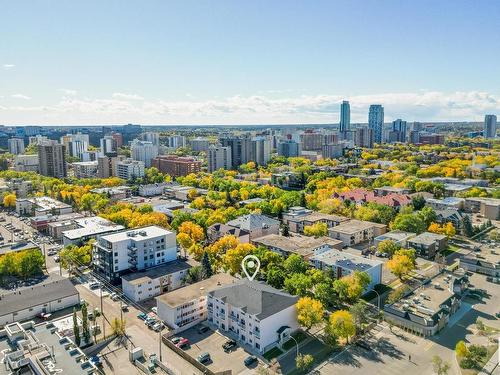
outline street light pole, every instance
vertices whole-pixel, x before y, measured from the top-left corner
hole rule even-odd
[[[290,338],[293,339],[294,343],[295,341],[296,347],[296,357],[298,357],[299,353],[299,348],[298,343],[295,338],[291,335],[290,334]]]
[[[159,359],[161,363],[162,361],[162,338],[161,334],[163,330],[163,327],[161,327],[159,331]]]

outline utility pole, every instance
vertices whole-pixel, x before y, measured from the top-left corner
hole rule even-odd
[[[159,359],[161,363],[162,361],[162,334],[161,336],[163,328],[162,326],[159,331]]]
[[[105,331],[105,321],[103,308],[103,304],[102,287],[102,282],[100,285],[100,305],[102,318],[103,332],[103,336],[104,340],[106,338]]]

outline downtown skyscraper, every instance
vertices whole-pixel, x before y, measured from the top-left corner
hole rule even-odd
[[[339,129],[341,133],[349,132],[350,130],[350,105],[348,101],[343,101],[341,105],[340,112],[340,129]]]
[[[485,115],[484,125],[483,136],[486,138],[494,138],[496,137],[497,127],[497,119],[496,115]]]
[[[382,142],[383,131],[384,119],[384,106],[377,104],[373,105],[370,105],[368,119],[368,125],[369,129],[372,129],[373,135],[373,141],[376,143],[381,144]]]

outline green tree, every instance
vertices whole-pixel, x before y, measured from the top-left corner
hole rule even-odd
[[[358,302],[351,306],[349,310],[354,320],[357,327],[361,328],[363,324],[364,324],[368,323],[369,311],[367,306],[365,302],[361,301],[358,301]]]
[[[306,372],[310,369],[314,362],[314,358],[312,355],[308,354],[302,355],[304,354],[298,354],[296,358],[296,365],[297,369],[302,370],[300,371]]]
[[[206,278],[210,278],[213,274],[213,272],[209,257],[207,252],[205,251],[203,254],[202,258],[201,263],[203,278],[208,279]]]
[[[314,294],[316,298],[324,304],[324,305],[329,306],[333,304],[335,300],[335,292],[333,288],[332,283],[328,281],[324,282],[322,282],[318,284],[314,287]]]
[[[442,360],[442,358],[435,354],[432,358],[433,368],[436,374],[439,375],[447,375],[450,368],[450,364],[449,363]]]
[[[425,231],[427,227],[426,224],[419,215],[411,213],[412,214],[398,214],[394,220],[391,225],[391,230],[398,230],[415,233],[419,234]]]
[[[285,272],[281,267],[275,266],[267,270],[266,275],[266,279],[267,283],[273,287],[278,289],[282,289],[284,284],[285,278]]]
[[[290,277],[285,279],[284,284],[285,289],[292,295],[305,296],[309,293],[309,291],[312,287],[312,283],[311,279],[307,275],[299,273],[293,273]]]
[[[387,239],[380,242],[377,247],[377,251],[380,253],[384,254],[388,254],[389,258],[393,256],[395,252],[401,248],[400,244],[397,243],[392,240],[388,239]]]
[[[74,309],[73,312],[73,332],[75,339],[75,344],[78,346],[80,346],[81,341],[79,323],[78,325],[78,321],[76,309]]]
[[[82,330],[84,341],[89,344],[91,336],[88,321],[88,313],[87,304],[83,303],[81,308],[82,318]]]
[[[301,256],[296,254],[292,254],[286,259],[284,263],[284,267],[288,275],[289,274],[301,274],[305,273],[308,268],[307,264],[305,262]]]
[[[424,197],[421,195],[416,195],[412,197],[412,205],[416,211],[418,211],[422,209],[425,205],[426,202]]]
[[[474,235],[474,229],[471,221],[469,216],[468,215],[464,215],[462,230],[463,231],[463,235],[467,237],[470,237]]]
[[[437,219],[437,217],[435,211],[430,207],[426,206],[416,213],[422,220],[425,224],[426,228]]]

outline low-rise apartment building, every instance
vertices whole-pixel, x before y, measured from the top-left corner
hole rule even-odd
[[[398,230],[394,230],[383,234],[374,238],[374,245],[377,247],[379,243],[385,240],[390,240],[399,245],[402,247],[406,247],[407,245],[407,241],[412,238],[416,236],[416,233],[408,232]]]
[[[208,321],[215,326],[220,332],[229,336],[244,345],[260,353],[264,353],[273,347],[281,345],[289,339],[290,334],[298,329],[296,303],[299,298],[271,287],[266,284],[244,279],[234,284],[218,288],[208,293]]]
[[[341,240],[345,246],[352,246],[364,242],[372,240],[372,239],[385,233],[387,228],[386,225],[366,221],[354,220],[350,220],[329,229],[329,236],[334,239]]]
[[[430,281],[408,294],[403,298],[396,302],[385,306],[384,311],[385,320],[415,334],[426,337],[435,335],[447,325],[452,315],[458,311],[461,305],[461,299],[467,290],[469,282],[467,276],[441,273]]]
[[[349,218],[341,216],[317,212],[301,207],[296,206],[289,209],[289,211],[283,214],[283,223],[287,224],[291,232],[303,234],[305,226],[310,226],[317,223],[326,223],[328,228],[331,228],[349,220]]]
[[[287,237],[275,234],[271,234],[266,236],[256,238],[251,242],[256,246],[263,246],[285,257],[295,254],[299,255],[307,260],[311,257],[333,249],[342,249],[343,244],[342,241],[333,239],[328,237],[318,237],[318,238],[299,235],[295,235]]]
[[[86,217],[73,220],[75,227],[62,232],[62,237],[63,245],[66,246],[72,244],[76,244],[80,245],[91,239],[96,238],[96,236],[119,231],[125,229],[125,227],[98,216],[91,217]]]
[[[480,253],[471,253],[467,255],[461,256],[459,260],[460,267],[466,270],[494,277],[500,277],[500,251],[494,250],[487,251],[483,251]]]
[[[108,280],[114,283],[119,282],[122,275],[132,272],[142,271],[177,259],[177,253],[176,236],[174,232],[165,229],[157,226],[149,226],[140,228],[99,236],[93,246],[93,265],[96,271]]]
[[[355,255],[337,249],[333,249],[313,256],[309,259],[309,263],[317,269],[327,271],[337,279],[350,275],[356,271],[365,272],[370,276],[371,281],[365,292],[372,290],[376,285],[382,283],[382,278],[383,262],[375,259],[371,259]]]
[[[279,221],[264,215],[260,214],[249,214],[237,218],[226,223],[226,225],[241,229],[247,231],[249,234],[250,240],[270,234],[279,234],[280,227],[280,223]]]
[[[408,240],[408,247],[415,249],[418,256],[429,259],[433,259],[438,252],[444,251],[447,245],[447,236],[445,235],[429,232],[424,232]]]
[[[17,199],[16,204],[16,212],[21,215],[30,216],[40,216],[49,214],[54,215],[60,215],[70,213],[73,211],[72,206],[68,204],[61,202],[50,197],[34,197],[32,198],[27,198]]]
[[[138,302],[152,298],[179,288],[183,285],[183,281],[192,265],[188,262],[178,259],[162,265],[140,272],[135,272],[128,274],[122,276],[122,289],[124,294],[133,301]]]
[[[500,199],[492,198],[467,198],[465,201],[465,209],[467,212],[478,213],[483,217],[492,220],[500,220]]]
[[[42,313],[51,313],[80,304],[79,293],[69,279],[58,276],[51,275],[47,279],[36,285],[20,288],[14,291],[4,292],[0,294],[1,299],[0,308],[0,326],[4,326],[9,323],[25,321],[33,318]]]
[[[209,278],[201,281],[161,295],[156,298],[158,316],[164,322],[173,330],[180,332],[207,319],[208,314],[207,303],[207,297],[208,293],[216,288],[232,284],[237,280],[228,274],[223,273],[216,274]]]
[[[246,231],[246,230],[231,226],[225,224],[217,223],[212,225],[207,228],[207,238],[210,244],[225,236],[230,235],[235,237],[242,243],[250,243],[250,232]]]
[[[152,166],[157,168],[161,172],[175,177],[182,176],[186,176],[192,173],[197,173],[201,171],[202,162],[192,157],[183,157],[175,155],[161,155],[152,159]]]

